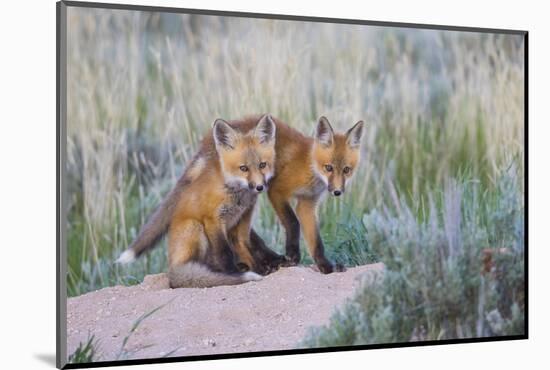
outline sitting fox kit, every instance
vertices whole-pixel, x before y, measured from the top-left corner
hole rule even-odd
[[[168,254],[169,266],[168,275],[171,287],[206,287],[238,284],[253,280],[258,280],[262,277],[253,271],[241,272],[248,269],[266,273],[281,262],[282,257],[260,246],[259,250],[250,246],[251,223],[258,194],[265,190],[274,171],[276,126],[272,118],[265,114],[259,119],[228,122],[218,119],[210,132],[201,143],[200,149],[174,188],[142,228],[136,240],[119,258],[119,262],[130,262],[154,245],[167,231],[168,235]]]
[[[363,122],[359,121],[345,133],[335,133],[326,117],[321,117],[317,125],[314,138],[304,136],[298,131],[275,119],[276,129],[275,150],[277,158],[275,165],[275,174],[269,183],[268,195],[271,203],[286,232],[286,251],[287,265],[299,264],[300,258],[299,242],[301,228],[309,253],[322,273],[330,273],[334,271],[343,271],[343,266],[335,265],[325,257],[323,241],[320,236],[317,215],[317,208],[321,198],[326,191],[335,196],[339,196],[343,194],[359,163],[361,138],[363,134]],[[251,229],[251,239],[254,248],[264,248],[264,244],[255,232]],[[293,198],[297,199],[295,210],[291,207],[290,202]]]

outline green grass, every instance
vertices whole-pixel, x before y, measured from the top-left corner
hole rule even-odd
[[[85,343],[80,343],[73,353],[69,355],[68,360],[69,363],[88,363],[92,362],[96,360],[99,343],[98,340],[96,340],[94,335],[90,335]]]
[[[505,328],[517,328],[514,314],[523,310],[517,287],[523,277],[522,269],[524,158],[524,44],[520,36],[322,24],[298,22],[197,16],[70,8],[68,16],[68,141],[67,145],[68,233],[68,295],[73,296],[116,284],[136,284],[147,274],[166,271],[166,243],[128,267],[117,266],[112,261],[127,248],[151,212],[177,180],[201,138],[217,117],[231,119],[267,111],[309,135],[318,117],[325,114],[337,129],[344,130],[361,118],[367,123],[362,148],[362,162],[344,197],[326,199],[318,214],[329,257],[348,266],[383,261],[388,273],[379,287],[357,299],[356,309],[381,318],[369,321],[367,340],[408,340],[410,336],[433,338],[490,334],[486,310],[494,322],[497,310]],[[510,273],[498,283],[478,274],[480,249],[499,247],[512,248]],[[281,253],[285,235],[265,197],[261,198],[254,226],[270,246]],[[422,318],[415,327],[405,325],[409,317]],[[456,304],[456,311],[436,311]],[[304,263],[312,262],[303,247]]]

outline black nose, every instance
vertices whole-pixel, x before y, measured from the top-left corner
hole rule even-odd
[[[259,192],[263,191],[264,187],[263,185],[257,185],[256,188],[257,191]]]
[[[339,190],[336,190],[332,193],[336,196],[339,196],[343,193]]]

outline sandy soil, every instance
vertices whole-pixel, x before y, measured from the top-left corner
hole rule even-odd
[[[130,287],[116,286],[68,299],[68,354],[72,353],[81,341],[86,341],[89,332],[99,339],[99,360],[114,360],[120,352],[123,340],[128,334],[134,322],[142,315],[165,303],[169,303],[142,322],[129,339],[125,347],[128,352],[126,358],[144,358],[165,356],[175,349],[171,356],[180,356],[289,349],[296,348],[308,327],[327,324],[333,310],[351,296],[359,282],[358,277],[369,271],[381,271],[383,266],[378,264],[349,268],[346,272],[324,275],[304,266],[281,269],[259,281],[236,286],[227,286],[203,289],[193,288],[169,289],[166,274],[148,275],[142,284]]]

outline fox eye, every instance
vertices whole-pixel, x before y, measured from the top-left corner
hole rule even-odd
[[[349,174],[351,172],[351,168],[349,166],[345,166],[347,167],[344,167],[343,172],[345,174]]]
[[[265,168],[267,164],[265,163],[267,162],[262,162],[259,164],[259,168],[261,169]]]
[[[248,167],[244,165],[242,165],[241,167],[240,165],[240,169],[242,172],[246,172],[248,171]]]
[[[325,165],[325,168],[327,172],[332,172],[333,170],[333,166],[329,164]]]

